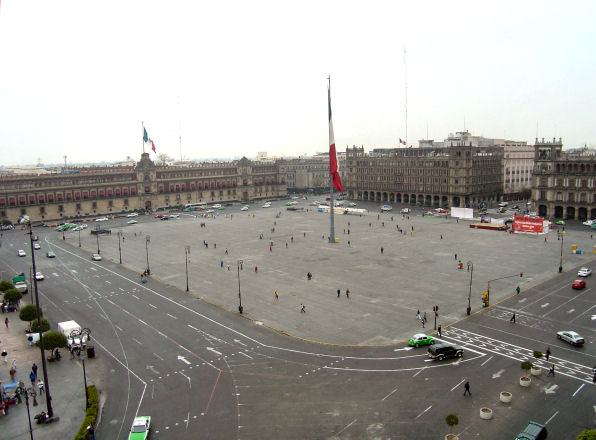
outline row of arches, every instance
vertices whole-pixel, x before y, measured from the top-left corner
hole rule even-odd
[[[548,205],[538,205],[538,215],[545,218],[549,217],[572,220],[574,219],[581,220],[592,219],[596,218],[596,208],[590,209],[586,207],[581,207],[577,208],[573,206],[568,206],[566,207],[558,205],[553,207],[549,210]]]

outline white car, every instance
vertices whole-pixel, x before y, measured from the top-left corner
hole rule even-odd
[[[409,208],[402,208],[400,211],[400,213],[405,214],[407,214],[411,212],[411,209]]]
[[[102,259],[101,255],[94,253],[96,254],[92,254],[92,258],[90,258],[94,261],[101,261]]]
[[[589,276],[592,274],[592,270],[591,269],[586,267],[582,267],[578,272],[578,276],[585,277]]]
[[[246,211],[250,208],[248,207],[250,206],[246,205],[242,207],[241,210],[242,211]]]
[[[583,225],[587,226],[591,226],[596,223],[596,220],[588,220],[584,222],[583,221]]]
[[[271,204],[269,203],[264,203],[266,204],[262,205],[262,208],[267,208],[271,207]]]
[[[172,214],[167,217],[174,219],[177,219],[181,216],[178,214]]]
[[[212,207],[212,208],[217,209],[222,207],[222,205],[220,204],[214,204]]]
[[[41,249],[41,247],[39,243],[34,243],[33,247],[34,247],[35,250],[37,250]]]
[[[210,210],[205,211],[205,213],[213,213],[216,211],[212,209],[208,209]]]
[[[138,213],[134,212],[127,214],[127,217],[137,217],[138,215]]]
[[[127,224],[136,224],[139,222],[136,220],[132,219],[128,221],[127,220]]]
[[[88,227],[88,225],[86,224],[82,224],[78,226],[83,229],[89,228]]]
[[[557,332],[557,338],[569,343],[572,345],[583,345],[584,343],[584,338],[576,332],[572,331],[561,331]]]
[[[110,220],[106,217],[101,217],[94,220],[97,222],[107,221]]]
[[[40,272],[36,272],[35,277],[36,280],[39,281],[44,280],[44,275]]]
[[[23,250],[19,250],[18,249],[17,254],[20,257],[24,257],[26,256],[26,252]]]
[[[384,205],[380,207],[381,211],[391,211],[392,209],[393,208],[389,205]]]

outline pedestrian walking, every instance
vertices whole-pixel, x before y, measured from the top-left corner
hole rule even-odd
[[[293,236],[291,236],[291,243],[293,243]]]
[[[301,313],[305,313],[305,305],[301,304],[301,308],[300,311]]]
[[[8,363],[7,356],[7,352],[4,348],[1,354],[2,358],[3,358],[3,362],[6,364]]]
[[[546,245],[547,241],[547,237],[544,237],[544,242]]]
[[[259,267],[255,266],[254,271],[256,274],[258,272],[258,268]]]
[[[441,334],[442,328],[440,324],[437,329],[438,335],[440,338],[441,336]]]
[[[457,253],[454,254],[454,259],[457,260]]]
[[[556,365],[552,364],[551,368],[550,368],[548,373],[547,376],[551,376],[551,374],[554,378],[555,374],[555,366]]]
[[[35,384],[35,374],[31,371],[29,376],[32,386],[36,385]]]
[[[419,321],[421,318],[420,312],[421,311],[417,310],[416,317]]]
[[[228,255],[228,249],[225,250],[225,255]]]
[[[465,396],[467,392],[470,397],[471,395],[470,389],[470,385],[469,381],[465,381],[467,382],[464,385],[464,396]]]
[[[425,320],[423,317],[421,320],[422,328],[425,328]]]
[[[279,298],[278,292],[277,290],[274,292],[275,298],[277,301]]]
[[[440,234],[440,238],[442,241],[443,237],[442,234]]]
[[[340,289],[337,289],[337,298],[340,298]]]
[[[227,264],[226,267],[229,272],[231,267],[230,265],[231,264]]]
[[[94,431],[93,427],[89,426],[87,427],[87,431],[89,439],[90,440],[95,440]]]
[[[288,244],[286,241],[285,245],[286,249],[288,248]]]
[[[511,322],[515,323],[516,321],[516,317],[515,313],[513,313],[510,319],[510,323]]]
[[[381,248],[380,251],[381,249],[381,254],[383,254],[384,250],[382,246]]]
[[[221,260],[220,263],[220,267],[223,268],[224,264],[223,260]]]
[[[350,290],[348,289],[346,289],[346,296],[348,300],[349,298]]]
[[[351,244],[349,240],[348,241],[347,243],[349,248],[350,246],[351,248]]]
[[[516,293],[519,294],[521,289],[520,288],[518,285],[516,288]]]
[[[5,319],[5,325],[8,330],[9,324],[9,320],[7,316]]]
[[[39,392],[40,396],[42,395],[45,390],[44,382],[40,379],[37,381],[37,385]]]
[[[32,371],[34,374],[37,379],[37,375],[38,367],[34,362],[32,366]]]
[[[427,321],[427,315],[426,310],[423,315],[423,320],[426,321]]]
[[[545,353],[545,357],[546,361],[548,361],[551,353],[550,348],[551,347],[547,347],[547,349]]]

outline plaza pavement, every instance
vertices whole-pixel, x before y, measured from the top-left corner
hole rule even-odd
[[[182,213],[180,218],[162,221],[142,215],[137,225],[126,225],[127,218],[111,220],[112,235],[99,237],[102,258],[118,263],[118,231],[123,231],[124,239],[121,243],[123,265],[139,273],[147,267],[146,236],[150,236],[148,247],[151,287],[156,288],[161,281],[186,291],[185,246],[190,246],[188,269],[189,294],[237,313],[239,302],[239,273],[241,297],[245,317],[293,336],[324,343],[356,345],[390,344],[407,339],[415,332],[424,331],[415,316],[418,309],[427,315],[426,331],[431,332],[434,324],[432,306],[439,305],[438,324],[445,326],[466,316],[471,273],[466,270],[468,260],[474,264],[471,302],[472,312],[481,308],[481,293],[486,290],[488,280],[510,276],[503,280],[491,282],[491,305],[512,295],[519,284],[522,291],[557,275],[561,248],[556,231],[550,231],[545,244],[544,237],[473,229],[469,228],[470,222],[445,216],[423,217],[419,208],[408,217],[399,214],[399,205],[390,213],[379,213],[379,204],[363,203],[358,205],[371,210],[366,216],[335,215],[335,230],[339,243],[328,244],[329,216],[318,211],[301,199],[299,205],[310,211],[288,211],[281,201],[274,202],[271,208],[261,208],[261,204],[252,204],[247,212],[240,212],[240,205],[228,207],[213,218],[194,217],[196,214]],[[578,223],[567,227],[563,251],[563,270],[573,270],[594,258],[593,247],[596,241],[590,239],[590,229]],[[97,251],[96,238],[87,231],[81,232],[82,246],[90,253]],[[78,248],[78,233],[69,233],[66,242]],[[571,244],[577,244],[584,252],[580,255],[571,253]],[[458,259],[462,261],[465,269],[457,270]],[[243,261],[242,270],[238,271],[238,260]],[[307,280],[307,271],[313,274],[312,280]],[[303,303],[307,313],[299,312]],[[346,299],[346,289],[350,289],[350,297]]]

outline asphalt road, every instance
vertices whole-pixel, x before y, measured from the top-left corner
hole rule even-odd
[[[484,309],[479,309],[469,318],[443,325],[443,340],[464,345],[465,358],[438,363],[429,361],[425,348],[409,349],[403,341],[383,346],[342,346],[314,343],[272,330],[257,319],[246,319],[154,279],[140,284],[138,273],[111,261],[91,262],[87,250],[61,242],[61,236],[40,230],[43,245],[37,259],[38,268],[47,278],[38,284],[45,313],[54,323],[71,318],[92,329],[92,338],[98,352],[96,358],[88,362],[89,375],[102,391],[102,416],[97,431],[97,439],[125,439],[134,414],[153,416],[153,438],[171,439],[272,438],[358,439],[369,438],[416,439],[437,438],[448,432],[444,416],[455,412],[461,420],[455,430],[463,438],[513,438],[530,419],[547,424],[550,438],[571,439],[582,429],[593,426],[595,393],[590,370],[596,362],[594,312],[596,296],[590,285],[580,293],[569,288],[575,272],[564,273]],[[534,376],[528,389],[519,386],[520,361],[532,358],[532,350],[544,350],[551,348],[550,362],[538,361],[544,368],[555,363],[556,377]],[[4,234],[0,251],[0,270],[10,272],[27,271],[29,258],[16,258],[16,252],[25,242],[19,231]],[[554,338],[555,331],[571,327],[586,336],[586,346],[574,348]],[[278,312],[296,330],[312,324],[310,306],[306,314]],[[495,417],[489,422],[477,416],[481,407],[492,408]],[[499,392],[510,391],[513,395],[512,404],[499,403]],[[408,316],[410,332],[421,331],[414,316]],[[463,382],[470,380],[472,397],[463,397]],[[49,246],[58,254],[56,260],[43,257]],[[144,253],[130,257],[143,262]],[[514,311],[517,323],[508,321]]]

